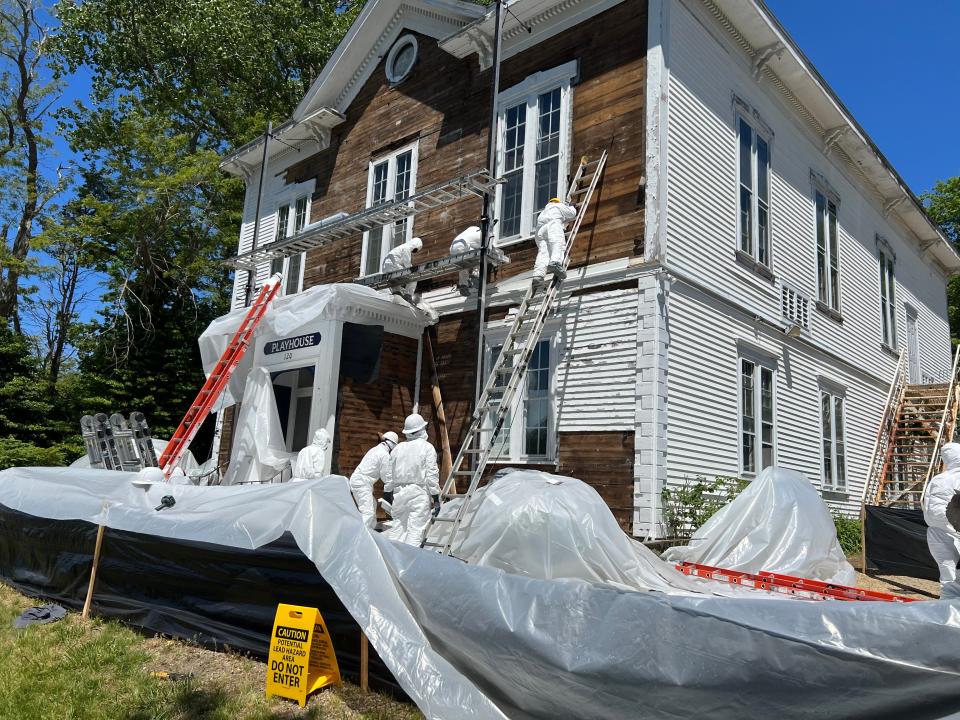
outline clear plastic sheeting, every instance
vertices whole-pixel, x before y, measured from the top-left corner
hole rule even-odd
[[[260,547],[288,530],[350,612],[401,685],[429,719],[677,718],[694,716],[722,720],[757,716],[801,718],[948,718],[960,716],[960,601],[897,603],[779,601],[630,591],[608,584],[571,579],[538,579],[473,565],[387,540],[364,527],[343,477],[275,485],[211,487],[157,485],[145,490],[129,485],[134,474],[61,468],[16,468],[0,472],[0,505],[34,515],[57,519],[81,519],[139,533],[246,548]],[[176,506],[160,512],[153,511],[163,493],[175,495]]]
[[[505,570],[510,573],[540,579],[575,579],[608,584],[625,589],[674,593],[739,595],[756,594],[745,588],[689,577],[662,561],[649,549],[628,537],[621,529],[606,504],[594,488],[580,480],[537,471],[517,470],[498,478],[474,495],[452,549],[453,556],[469,563]],[[435,523],[429,540],[441,541],[449,531],[450,523]],[[441,508],[441,517],[454,517],[460,504],[459,498]],[[762,593],[763,598],[782,599],[781,595]]]
[[[292,461],[296,454],[287,452],[275,399],[270,372],[265,368],[256,368],[249,374],[234,431],[232,460],[223,479],[223,485],[230,485],[269,482],[278,476]]]
[[[352,284],[317,285],[297,294],[276,298],[271,304],[256,330],[255,337],[284,337],[297,334],[298,330],[317,331],[317,324],[326,321],[340,321],[368,325],[383,325],[388,332],[418,338],[431,320],[400,298],[363,286]],[[209,375],[249,310],[245,307],[213,320],[198,339],[204,372]],[[254,353],[248,352],[240,361],[218,405],[218,409],[229,406],[242,396],[246,378],[252,366]]]
[[[754,573],[767,571],[853,586],[856,582],[856,572],[847,561],[838,541],[832,516],[815,487],[799,472],[778,468],[767,468],[761,472],[739,496],[722,508],[696,532],[687,546],[670,548],[661,556],[666,560],[675,562],[686,561]]]

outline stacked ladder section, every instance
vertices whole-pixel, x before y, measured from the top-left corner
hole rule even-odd
[[[461,529],[466,533],[468,529],[463,522],[511,408],[522,389],[529,361],[540,339],[545,322],[560,293],[562,277],[551,274],[545,283],[530,286],[520,305],[513,323],[487,379],[463,442],[441,490],[441,501],[462,500],[454,514],[431,517],[420,546],[438,548],[442,554],[449,555]],[[583,158],[575,174],[567,200],[579,204],[578,213],[566,234],[566,246],[562,265],[564,270],[569,266],[571,249],[604,169],[607,156],[605,150],[598,160],[590,162]],[[465,492],[456,492],[458,478],[468,481]]]
[[[275,274],[264,285],[212,371],[161,455],[158,464],[167,479],[182,459],[201,425],[222,394],[237,366],[247,351],[253,334],[279,290],[281,282],[281,274]]]
[[[943,443],[952,440],[956,424],[957,402],[956,362],[955,358],[952,380],[947,383],[915,385],[906,385],[903,390],[890,431],[883,465],[874,499],[875,504],[888,507],[919,508],[925,486],[939,466],[939,453]]]

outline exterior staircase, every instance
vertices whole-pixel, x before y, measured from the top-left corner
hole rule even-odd
[[[930,478],[939,471],[939,452],[943,443],[952,441],[956,430],[958,409],[960,405],[960,386],[957,382],[957,354],[954,359],[953,369],[949,382],[930,384],[907,384],[905,378],[905,364],[902,356],[891,389],[875,447],[870,476],[864,492],[864,503],[888,507],[919,508],[925,487]]]

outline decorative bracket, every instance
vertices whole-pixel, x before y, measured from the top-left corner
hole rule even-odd
[[[764,69],[774,57],[779,58],[780,53],[786,48],[782,42],[778,41],[757,50],[753,60],[752,69],[752,74],[755,80],[759,80]]]

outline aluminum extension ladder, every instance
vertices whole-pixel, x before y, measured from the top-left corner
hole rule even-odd
[[[455,514],[432,517],[421,541],[421,547],[439,548],[442,554],[449,555],[459,532],[470,529],[462,523],[483,476],[495,444],[515,399],[522,388],[530,358],[540,339],[546,321],[559,295],[563,279],[552,274],[545,283],[531,286],[520,304],[512,326],[504,342],[499,356],[491,370],[474,412],[468,431],[441,490],[441,501],[462,500]],[[605,166],[607,155],[605,150],[597,160],[590,162],[584,156],[575,174],[566,200],[580,204],[577,215],[566,234],[566,247],[562,264],[565,272],[569,264],[571,249]],[[444,524],[449,526],[443,537],[430,540],[431,531]],[[456,493],[457,478],[470,480],[464,493]],[[472,469],[463,469],[469,459],[473,460]]]
[[[253,333],[265,314],[271,302],[277,294],[281,284],[281,276],[278,272],[264,284],[218,362],[202,387],[162,454],[158,463],[167,479],[182,459],[205,418],[222,394],[234,371],[248,349]]]

